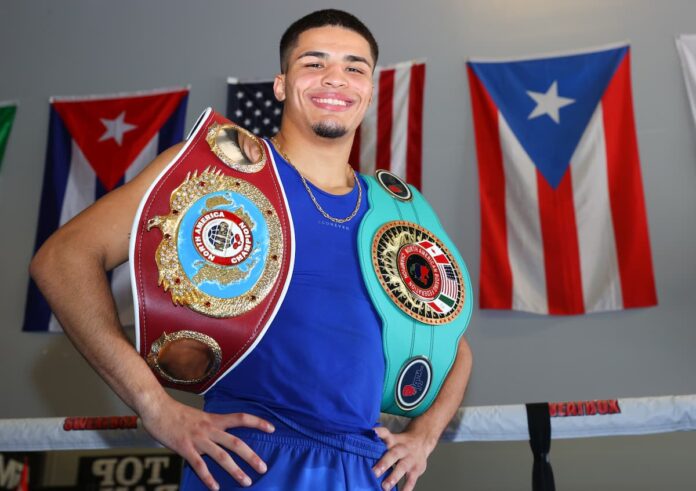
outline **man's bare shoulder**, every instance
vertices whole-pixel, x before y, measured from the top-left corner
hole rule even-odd
[[[182,142],[171,147],[160,154],[135,177],[130,181],[108,193],[64,225],[47,241],[44,247],[71,247],[75,252],[82,251],[99,257],[108,271],[127,260],[130,230],[140,202],[152,183],[163,170],[176,156],[185,144]]]
[[[117,191],[132,188],[142,188],[144,185],[141,195],[142,196],[149,186],[169,163],[173,160],[183,147],[186,142],[181,142],[170,147],[161,153],[134,178],[130,181],[114,191]]]

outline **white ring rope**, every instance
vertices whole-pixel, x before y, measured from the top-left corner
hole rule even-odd
[[[592,401],[580,401],[549,403],[551,416],[551,437],[554,439],[625,435],[639,435],[696,430],[696,395],[648,397]],[[526,407],[522,404],[512,405],[461,407],[442,435],[441,440],[453,442],[468,441],[496,441],[529,440]],[[389,416],[381,421],[393,431],[400,431],[407,423],[408,419]]]
[[[4,419],[0,421],[0,451],[33,451],[120,448],[162,447],[159,443],[152,439],[142,427],[140,420],[133,415],[123,417],[92,417]]]
[[[578,401],[559,403],[550,403],[552,438],[556,439],[622,435],[637,435],[696,430],[696,395],[685,395],[593,401]],[[119,417],[29,418],[0,420],[0,451],[35,451],[137,447],[157,447],[161,446],[147,434],[135,416]],[[457,442],[466,441],[525,441],[529,439],[525,404],[467,407],[460,408],[442,436],[443,441]],[[408,422],[407,418],[383,415],[382,423],[394,431],[400,431]]]

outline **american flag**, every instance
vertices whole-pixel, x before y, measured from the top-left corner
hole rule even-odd
[[[419,189],[422,181],[422,131],[425,66],[424,61],[409,61],[386,67],[377,67],[374,74],[374,90],[373,101],[356,133],[350,159],[351,164],[360,172],[371,175],[378,169],[386,169],[401,177]],[[282,113],[282,104],[275,99],[271,81],[251,82],[246,83],[229,77],[227,113],[229,119],[262,137],[271,137],[279,130]]]
[[[276,100],[273,90],[273,81],[247,82],[241,82],[237,79],[229,77],[228,85],[227,117],[238,125],[242,126],[260,137],[269,138],[275,135],[279,131],[282,112],[282,102]]]

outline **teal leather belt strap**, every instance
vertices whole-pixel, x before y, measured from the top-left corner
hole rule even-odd
[[[471,281],[465,264],[455,245],[446,234],[433,210],[420,193],[390,173],[378,171],[376,178],[367,176],[369,209],[363,219],[358,232],[358,247],[361,267],[367,289],[382,322],[382,333],[386,367],[381,409],[387,413],[412,417],[421,414],[432,404],[456,358],[459,340],[466,329],[471,316],[473,304]]]

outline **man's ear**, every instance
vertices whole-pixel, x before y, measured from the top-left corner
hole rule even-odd
[[[274,83],[273,88],[275,96],[278,101],[284,101],[286,97],[285,90],[285,74],[280,73],[276,75],[274,79]]]

